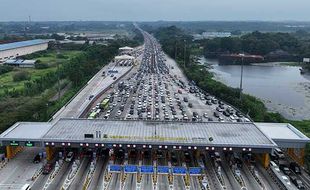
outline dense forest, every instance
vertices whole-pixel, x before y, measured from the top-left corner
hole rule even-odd
[[[279,53],[280,50],[282,55],[284,51],[284,53],[293,57],[298,57],[300,61],[304,57],[310,57],[310,43],[305,40],[301,40],[297,38],[292,34],[286,33],[263,33],[257,31],[249,33],[240,37],[230,37],[220,38],[201,40],[200,42],[204,48],[204,52],[206,56],[217,56],[222,53],[239,53],[244,52],[246,53],[267,56],[273,53]]]

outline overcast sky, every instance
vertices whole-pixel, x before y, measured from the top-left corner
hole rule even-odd
[[[168,20],[180,21],[183,20],[187,21],[204,20],[247,20],[284,21],[288,20],[305,21],[310,21],[310,0],[0,0],[0,21],[24,21],[30,15],[33,21],[47,21],[70,20],[99,20],[106,21],[110,20],[121,21],[145,21]]]

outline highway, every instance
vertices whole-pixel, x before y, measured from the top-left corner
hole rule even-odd
[[[218,100],[213,96],[202,91],[186,78],[174,60],[165,55],[155,38],[148,33],[143,32],[145,40],[144,49],[137,57],[137,66],[121,66],[111,63],[100,70],[75,97],[72,101],[62,108],[53,118],[53,122],[63,117],[84,118],[89,118],[91,113],[99,112],[93,119],[149,120],[205,122],[209,121],[232,122],[244,122],[248,119],[229,105]],[[154,149],[150,149],[148,157],[138,151],[134,154],[122,148],[118,147],[114,149],[125,151],[123,156],[114,154],[116,165],[138,165],[139,160],[144,165],[152,165],[155,159],[158,166],[182,166],[187,168],[203,166],[203,175],[208,182],[210,189],[221,190],[225,188],[229,190],[238,190],[243,187],[237,181],[231,166],[231,160],[224,151],[220,153],[220,162],[216,160],[211,154],[216,154],[212,151],[199,153],[192,150],[180,151],[165,151],[161,154]],[[32,163],[34,156],[43,150],[36,148],[26,148],[22,154],[18,154],[9,164],[0,171],[0,189],[12,189],[29,182],[31,178],[43,165],[42,163],[36,164]],[[68,189],[77,190],[82,189],[91,165],[92,157],[84,156],[75,175],[71,176],[72,162],[64,162],[56,176],[51,181],[47,189],[57,190],[67,183]],[[127,190],[136,189],[137,183],[137,173],[113,173],[107,189],[116,190],[123,188]],[[104,176],[108,164],[109,156],[98,154],[95,169],[87,189],[102,189]],[[188,180],[184,180],[187,173],[174,174],[173,179],[174,189],[186,189],[186,184],[189,184],[191,189],[202,189],[202,185],[197,176],[191,175]],[[262,190],[250,172],[248,166],[243,163],[243,167],[239,168],[246,190]],[[278,190],[278,188],[270,179],[265,169],[259,165],[254,168],[266,189]],[[39,175],[33,183],[32,189],[43,189],[51,175]],[[152,174],[142,174],[141,189],[154,189]],[[168,175],[159,174],[157,180],[158,189],[169,189]],[[118,70],[118,74],[109,74],[102,76],[103,71],[107,72],[111,68]],[[107,105],[101,105],[104,98],[109,100]],[[68,175],[73,180],[69,183],[65,181]],[[230,112],[229,117],[224,113]],[[120,63],[125,64],[126,60]]]

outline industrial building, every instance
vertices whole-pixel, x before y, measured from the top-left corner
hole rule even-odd
[[[46,50],[48,47],[48,41],[46,40],[36,39],[38,40],[32,40],[17,42],[5,44],[0,45],[0,62],[5,62],[6,60],[29,54],[40,51]]]

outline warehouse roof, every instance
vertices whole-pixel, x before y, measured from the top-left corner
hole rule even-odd
[[[0,45],[0,51],[9,50],[9,49],[13,49],[17,48],[30,46],[37,45],[45,43],[49,43],[48,42],[47,40],[37,39],[35,40],[31,40],[16,42],[11,43],[3,44]]]

